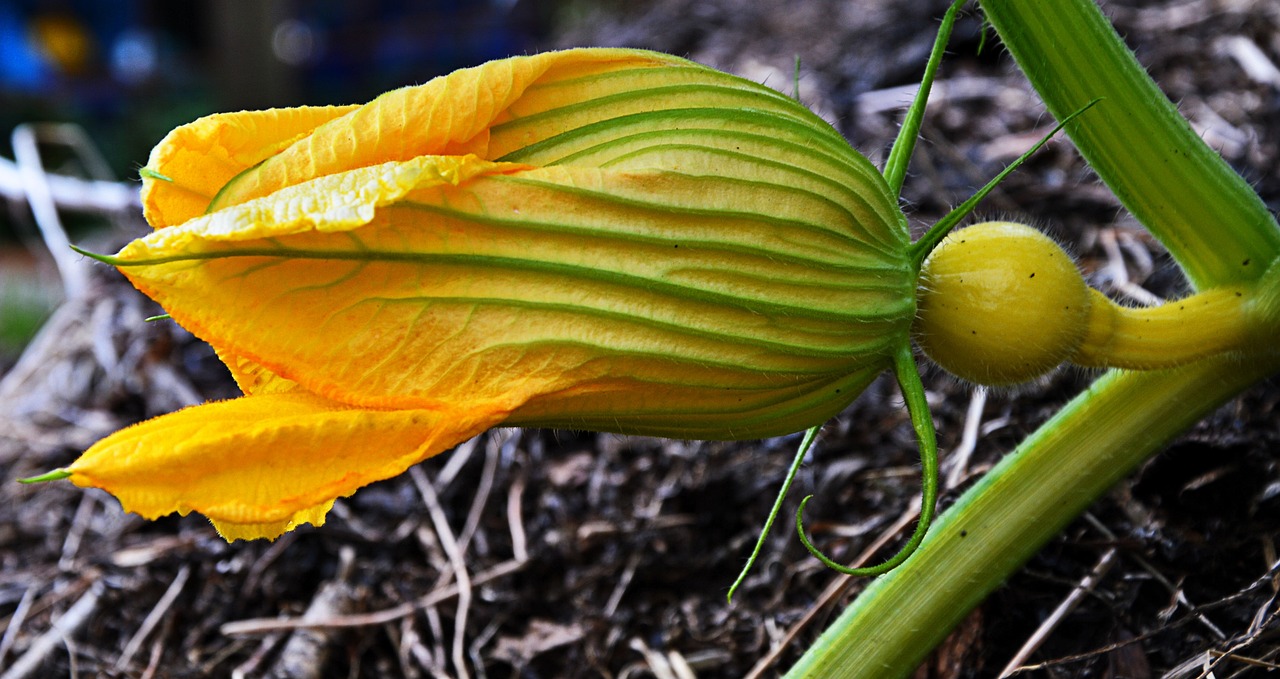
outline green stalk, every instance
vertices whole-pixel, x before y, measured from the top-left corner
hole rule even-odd
[[[1093,2],[1086,0],[982,0],[982,9],[1055,118],[1061,119],[1097,97],[1104,98],[1083,123],[1068,131],[1082,155],[1128,210],[1168,248],[1196,289],[1258,278],[1280,251],[1280,229],[1257,194],[1216,152],[1205,144],[1151,79]]]
[[[1108,373],[1075,399],[992,470],[939,518],[913,558],[900,568],[872,582],[788,673],[788,677],[861,677],[880,679],[909,676],[932,648],[1002,581],[1103,493],[1176,435],[1264,374],[1280,368],[1280,358],[1272,357],[1263,366],[1218,359],[1177,370],[1146,373]]]
[[[945,14],[939,29],[938,34],[931,51],[921,83],[907,111],[897,136],[886,161],[883,174],[894,195],[900,196],[906,173],[923,120],[925,107],[958,13],[967,0],[955,0]]]
[[[1254,382],[1280,370],[1280,358],[1269,343],[1248,356],[1205,360],[1173,371],[1108,373],[1077,397],[992,470],[939,519],[917,553],[900,568],[874,581],[789,671],[788,677],[864,677],[876,679],[909,676],[932,648],[996,587],[1089,505],[1186,428]],[[1256,194],[1190,128],[1149,78],[1091,0],[982,0],[983,9],[1052,112],[1059,119],[1099,96],[1105,100],[1070,134],[1089,163],[1120,199],[1168,248],[1198,289],[1259,279],[1280,255],[1280,230]],[[1280,275],[1274,273],[1252,291],[1266,311],[1256,316],[1259,328],[1275,328],[1280,316]]]

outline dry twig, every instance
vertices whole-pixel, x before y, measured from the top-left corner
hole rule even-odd
[[[466,565],[464,554],[449,525],[435,490],[419,466],[411,468],[411,476],[425,503],[442,546],[446,553],[458,588],[458,602],[455,614],[455,622],[452,649],[452,659],[458,676],[467,679],[469,675],[465,661],[465,643],[464,639],[468,612],[471,604],[472,584]]]
[[[22,656],[2,675],[0,679],[23,679],[34,674],[59,642],[66,643],[71,636],[94,615],[104,589],[102,581],[95,581],[71,607],[51,625],[50,629],[36,639]]]
[[[183,566],[179,571],[169,586],[134,634],[126,644],[120,657],[115,664],[115,669],[120,672],[131,663],[133,656],[168,611],[181,592],[190,575],[190,566]]]
[[[1118,550],[1113,547],[1106,550],[1088,574],[1084,576],[1064,599],[1029,637],[1001,671],[999,675],[1000,679],[1018,674],[1026,670],[1022,665],[1040,646],[1066,616],[1070,614],[1087,594],[1091,592],[1117,561]]]

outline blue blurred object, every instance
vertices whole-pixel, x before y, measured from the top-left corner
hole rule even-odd
[[[44,56],[31,39],[29,27],[22,14],[9,2],[0,2],[0,88],[22,92],[38,92],[49,84],[52,76],[50,66]]]
[[[303,71],[303,91],[329,103],[362,101],[390,88],[423,82],[433,77],[459,68],[530,51],[545,18],[537,13],[549,11],[554,3],[515,3],[508,0],[434,0],[427,2],[391,0],[374,4],[352,0],[338,1],[305,3],[306,10],[296,16],[313,31],[316,49]]]
[[[95,0],[0,0],[0,93],[49,93],[75,86],[111,84],[121,87],[112,94],[124,98],[159,79],[161,87],[182,84],[163,81],[191,74],[207,88],[214,75],[200,70],[218,68],[218,14],[243,13],[246,19],[233,27],[237,33],[266,36],[278,61],[294,72],[300,96],[316,104],[315,99],[367,97],[375,86],[382,89],[420,82],[449,70],[527,51],[554,3],[521,3],[510,0],[431,0],[424,2],[395,0],[373,3],[362,0],[254,0],[268,11],[248,11],[250,7],[210,0],[174,3],[127,0],[106,3]],[[274,26],[253,24],[275,14]]]
[[[171,128],[205,114],[238,108],[364,102],[386,90],[421,82],[454,69],[533,50],[559,0],[299,0],[116,0],[0,0],[0,155],[9,155],[7,139],[14,124],[36,120],[66,121],[80,123],[106,153],[116,171],[125,177],[144,164],[149,148]]]

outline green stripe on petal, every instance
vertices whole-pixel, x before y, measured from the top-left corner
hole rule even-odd
[[[857,394],[852,385],[883,369],[893,347],[903,342],[914,310],[911,276],[901,251],[895,257],[832,225],[849,221],[849,212],[808,187],[739,180],[676,173],[572,168],[529,168],[473,160],[474,166],[455,167],[444,159],[420,159],[325,177],[154,235],[123,250],[118,260],[138,286],[159,299],[180,323],[232,354],[325,397],[365,406],[435,409],[479,399],[519,411],[523,403],[547,423],[612,421],[608,429],[680,436],[697,431],[713,438],[782,433],[814,423],[801,418],[830,416]],[[731,413],[755,413],[729,427]],[[838,393],[823,385],[849,384]]]

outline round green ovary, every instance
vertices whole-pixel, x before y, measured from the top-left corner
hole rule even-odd
[[[933,251],[922,267],[915,332],[919,343],[927,355],[947,371],[971,382],[994,386],[1015,384],[1036,378],[1071,357],[1083,339],[1089,312],[1089,290],[1068,254],[1052,240],[1026,225],[1003,222],[986,222],[954,232]]]

